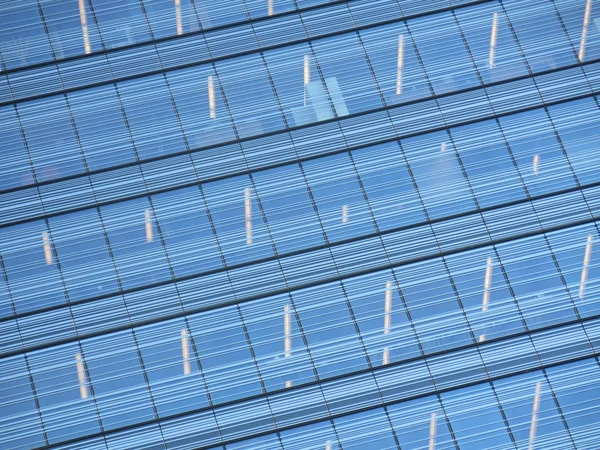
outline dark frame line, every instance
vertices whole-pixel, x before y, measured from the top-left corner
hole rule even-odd
[[[47,66],[80,60],[88,57],[99,56],[137,48],[147,45],[155,44],[198,35],[203,35],[209,32],[214,32],[243,25],[258,23],[287,16],[343,4],[348,3],[355,0],[330,0],[330,3],[314,5],[299,9],[290,10],[274,14],[270,16],[262,16],[215,26],[185,33],[178,35],[176,34],[138,42],[114,48],[105,48],[101,50],[96,50],[87,54],[84,53],[71,56],[9,69],[4,70],[0,70],[0,76],[40,68]]]
[[[151,324],[166,321],[230,306],[246,303],[251,301],[304,289],[327,283],[338,282],[342,280],[388,269],[392,269],[433,259],[493,246],[522,239],[597,222],[600,218],[596,216],[571,222],[513,235],[488,242],[482,242],[462,247],[458,247],[442,252],[411,258],[407,260],[391,263],[387,263],[374,267],[331,277],[288,288],[221,303],[217,305],[193,308],[179,312],[130,323],[107,329],[75,335],[62,339],[42,343],[0,353],[0,359],[49,348],[99,336],[140,327]],[[60,305],[61,309],[65,307],[83,303],[88,303],[98,299],[91,298],[80,302]],[[124,293],[115,293],[106,297],[122,295]],[[157,285],[164,285],[174,281],[170,280]],[[143,287],[144,289],[155,287],[156,285]],[[13,320],[14,318],[4,320]]]
[[[475,341],[471,343],[460,346],[385,364],[367,368],[295,385],[288,388],[283,388],[217,404],[213,406],[207,406],[174,414],[158,419],[151,419],[141,422],[60,442],[47,446],[38,447],[32,450],[48,450],[60,445],[68,445],[90,439],[98,438],[150,425],[217,409],[224,408],[239,404],[321,385],[333,383],[340,380],[347,379],[370,373],[375,373],[395,367],[406,365],[472,349],[490,346],[527,336],[532,336],[578,324],[583,324],[600,319],[600,313],[596,315],[554,324],[532,330],[523,331],[479,342]],[[409,401],[478,384],[534,371],[542,370],[557,365],[567,364],[578,360],[596,358],[600,354],[593,350],[590,354],[582,355],[566,360],[554,362],[547,365],[541,364],[537,367],[523,369],[519,371],[488,378],[483,381],[476,381],[457,386],[433,390],[429,392],[416,394],[389,402],[365,407],[366,410]],[[326,417],[318,420],[296,424],[271,430],[268,434],[330,419]],[[217,445],[225,445],[242,440],[251,439],[260,435],[251,435],[238,440],[233,440],[196,449],[199,450],[209,449]],[[361,409],[332,416],[334,418],[362,412]]]
[[[0,102],[0,107],[11,105],[16,105],[20,103],[69,93],[117,83],[143,77],[155,75],[196,66],[244,56],[252,54],[299,44],[327,38],[343,34],[409,20],[421,17],[463,8],[493,1],[495,0],[473,0],[472,2],[445,8],[434,11],[419,13],[403,17],[399,19],[391,19],[373,24],[367,24],[360,26],[356,26],[350,29],[327,33],[318,36],[305,38],[267,46],[259,48],[222,56],[209,58],[201,61],[173,66],[166,69],[158,69],[156,70],[98,82],[45,93],[21,98],[17,100],[12,100]]]

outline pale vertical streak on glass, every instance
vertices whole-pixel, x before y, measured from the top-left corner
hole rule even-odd
[[[392,288],[392,284],[389,280],[386,284],[385,300],[384,309],[384,334],[388,334],[391,328],[391,324],[392,302],[392,295],[393,293]],[[383,364],[385,365],[389,363],[389,349],[390,348],[386,347],[383,352]]]
[[[210,118],[212,119],[216,119],[216,109],[215,94],[215,90],[213,78],[212,76],[208,76],[208,92],[209,106],[209,110]]]
[[[250,188],[245,188],[244,196],[245,204],[245,218],[246,238],[246,242],[248,245],[253,243],[252,220],[252,209],[251,196],[251,192]]]
[[[496,47],[498,27],[498,13],[494,11],[493,16],[491,34],[490,40],[489,63],[489,68],[491,69],[495,68],[495,61]]]
[[[343,205],[342,208],[342,223],[347,223],[349,218],[349,210],[348,205]]]
[[[397,70],[396,91],[396,95],[400,95],[402,92],[402,75],[404,63],[404,35],[400,33],[398,40]]]
[[[47,265],[51,265],[53,262],[53,257],[51,245],[51,241],[48,233],[46,232],[42,232],[43,247],[44,251],[45,259]]]
[[[290,309],[289,305],[284,305],[284,345],[285,357],[287,358],[291,356],[292,348],[292,343],[291,316]],[[288,388],[292,386],[292,380],[287,380],[284,387]]]
[[[592,0],[587,0],[586,5],[583,24],[582,30],[582,34],[580,43],[578,56],[580,61],[583,62],[585,55],[585,50],[587,39],[588,28],[590,20],[592,5]]]
[[[184,375],[187,375],[191,373],[191,366],[190,361],[189,350],[188,331],[184,328],[181,332],[181,341],[182,351],[183,367]]]
[[[274,0],[268,0],[268,16],[272,16],[273,15],[274,7]]]
[[[392,301],[392,284],[389,280],[386,284],[385,303],[384,327],[384,334],[388,334],[390,331],[391,325]]]
[[[306,108],[307,102],[307,86],[310,82],[310,60],[309,55],[304,55],[304,68],[303,72],[304,80],[303,88],[304,92],[304,105]]]
[[[431,416],[430,424],[429,445],[429,450],[435,450],[436,443],[437,423],[437,417],[436,413],[432,413]]]
[[[76,364],[80,393],[80,397],[85,400],[88,396],[88,392],[86,382],[86,378],[85,371],[82,358],[80,353],[76,353]]]
[[[533,159],[533,171],[535,175],[538,175],[539,173],[540,155],[538,154],[536,154]]]
[[[150,210],[146,208],[145,213],[145,224],[146,242],[149,243],[153,242],[153,232],[152,215]]]
[[[579,290],[579,299],[583,299],[585,292],[585,286],[587,282],[589,266],[591,258],[593,239],[592,233],[587,238],[587,240],[584,258]]]
[[[332,446],[331,441],[328,440],[326,443],[326,445],[325,449],[328,450],[332,450]]]
[[[85,54],[91,53],[91,48],[87,23],[87,16],[85,4],[85,0],[78,0],[80,19],[82,31],[84,46]]]
[[[493,261],[491,256],[487,258],[485,277],[484,282],[484,291],[482,305],[482,311],[484,312],[488,310],[489,301],[490,297],[490,292],[492,283],[493,265]]]
[[[529,450],[534,450],[534,443],[536,436],[538,415],[540,406],[541,398],[541,381],[536,383],[535,395],[534,399],[530,431],[529,440]]]
[[[487,258],[486,269],[484,281],[484,290],[482,304],[482,313],[488,310],[489,301],[490,297],[490,292],[492,283],[493,265],[493,261],[491,256]],[[482,333],[479,337],[479,342],[484,342],[486,337],[485,333]]]
[[[447,148],[447,146],[445,142],[442,142],[441,145],[440,150],[441,152],[445,152]]]
[[[180,4],[181,0],[174,0],[175,8],[176,21],[177,31],[177,35],[179,35],[183,34],[183,29],[181,11],[181,6]]]

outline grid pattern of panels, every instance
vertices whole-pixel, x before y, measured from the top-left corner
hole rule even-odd
[[[200,0],[32,0],[0,5],[4,27],[0,33],[0,301],[0,449],[206,450],[259,449],[592,449],[597,443],[600,390],[597,386],[600,337],[600,264],[596,248],[600,239],[600,100],[600,6],[592,0],[389,0],[363,1],[227,0],[218,8]]]

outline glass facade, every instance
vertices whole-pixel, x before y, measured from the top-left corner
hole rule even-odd
[[[600,309],[600,159],[600,0],[48,0],[0,1],[0,450],[171,450],[596,449],[598,445]]]

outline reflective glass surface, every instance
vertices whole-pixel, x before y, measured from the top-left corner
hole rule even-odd
[[[0,450],[101,449],[180,450],[596,449],[600,395],[597,385],[600,341],[600,188],[598,146],[600,139],[600,6],[592,0],[302,0],[28,0],[0,5]]]

